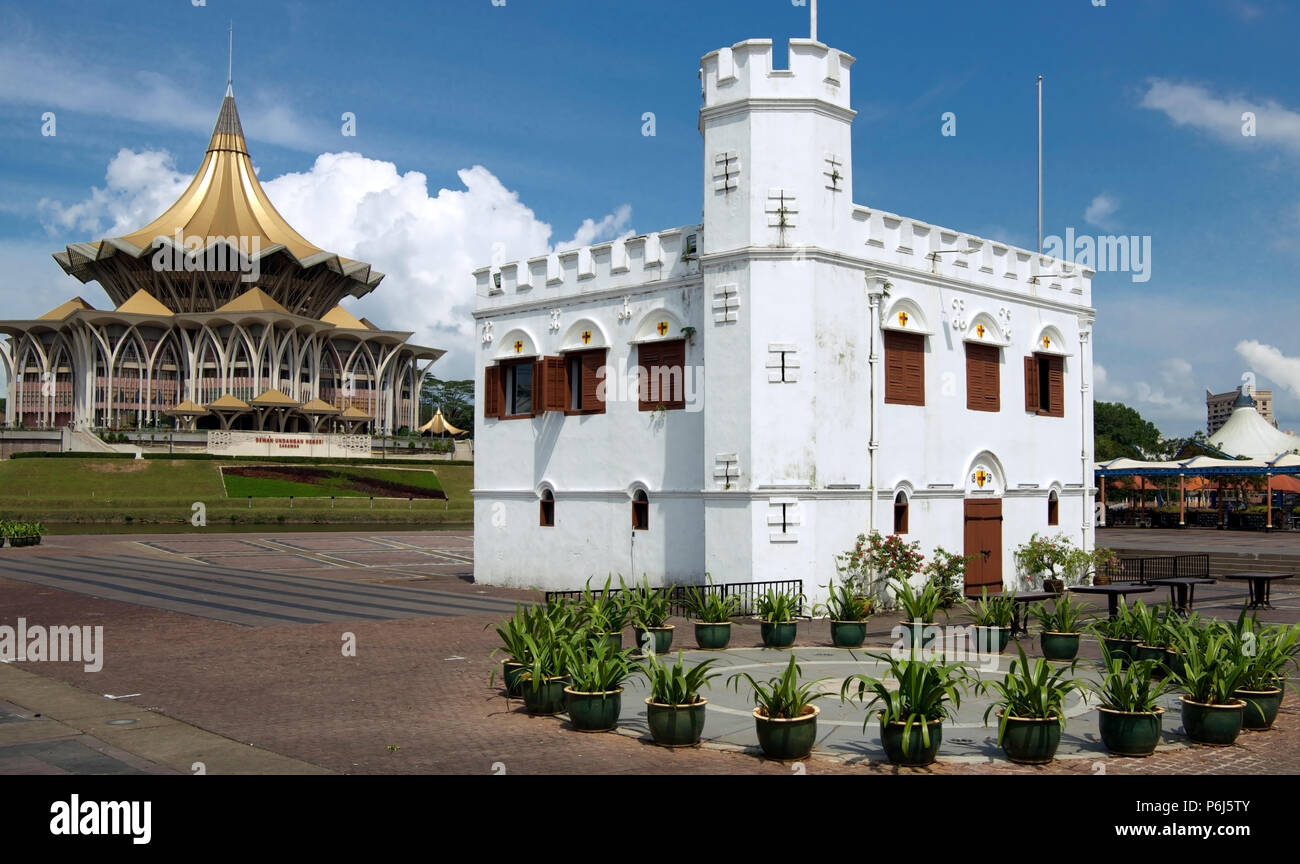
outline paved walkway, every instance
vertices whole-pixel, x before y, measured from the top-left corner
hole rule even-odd
[[[197,563],[199,556],[242,553],[186,546],[183,553],[148,545],[173,537],[53,538],[49,546],[0,552],[3,565],[31,570],[40,558],[54,576],[67,561],[145,559],[176,585],[147,590],[186,596],[180,586],[248,595],[214,601],[253,608],[272,599],[330,608],[329,619],[302,623],[260,620],[257,626],[151,605],[56,587],[50,582],[0,576],[0,623],[104,625],[103,669],[87,673],[81,663],[32,662],[0,664],[0,713],[18,720],[0,721],[0,770],[191,771],[192,762],[203,761],[208,773],[327,770],[348,773],[761,773],[790,774],[793,767],[753,757],[754,738],[745,738],[744,700],[714,684],[719,707],[707,733],[718,733],[715,747],[670,752],[649,744],[630,715],[626,734],[578,735],[560,718],[531,718],[489,683],[497,640],[491,628],[516,601],[538,597],[536,593],[488,589],[466,580],[463,565],[434,568],[341,566],[323,561],[353,539],[380,540],[365,533],[182,538],[216,542],[293,542],[308,546],[303,571]],[[941,763],[921,773],[1300,773],[1300,710],[1290,694],[1274,731],[1244,736],[1231,748],[1192,748],[1167,735],[1168,750],[1146,760],[1071,758],[1041,769],[1012,766],[987,746],[992,729],[964,728],[945,747]],[[861,708],[844,708],[842,742],[833,739],[802,768],[810,773],[896,773],[870,739],[861,735]],[[469,606],[452,615],[376,613],[368,603],[402,606],[390,597],[338,593],[393,588],[427,593],[431,605],[458,603]],[[733,639],[735,663],[764,658],[757,625],[740,624]],[[830,654],[827,624],[804,622],[797,642],[812,660]],[[381,538],[431,548],[463,541],[421,533]],[[887,647],[894,619],[882,616],[871,623],[870,644]],[[678,619],[678,645],[693,648],[690,624]],[[1087,749],[1087,720],[1079,715],[1080,753]],[[318,590],[332,600],[295,598],[303,590]],[[226,569],[244,581],[222,588]],[[815,672],[842,679],[845,666]],[[1084,643],[1084,657],[1097,657],[1096,643]],[[35,739],[64,743],[21,749]],[[265,754],[265,762],[242,761],[247,753]],[[134,719],[127,732],[107,722]],[[49,729],[27,740],[21,729]],[[354,656],[342,650],[349,639],[357,646]],[[1170,732],[1179,726],[1176,716],[1165,721]]]

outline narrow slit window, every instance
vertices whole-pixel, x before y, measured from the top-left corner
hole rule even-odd
[[[540,503],[540,518],[539,522],[542,527],[554,527],[555,523],[555,503],[553,494],[551,490],[547,489],[542,492]]]
[[[1059,494],[1054,490],[1049,493],[1047,512],[1047,523],[1050,527],[1059,525]]]
[[[893,533],[897,535],[904,535],[908,533],[909,511],[909,504],[907,496],[905,492],[898,492],[895,498],[894,505],[894,529]]]
[[[648,531],[650,526],[649,517],[649,507],[648,496],[644,490],[637,490],[634,494],[632,502],[632,521],[634,530]]]

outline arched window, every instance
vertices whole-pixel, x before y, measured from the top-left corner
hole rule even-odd
[[[544,489],[541,495],[540,504],[540,525],[543,527],[554,527],[555,521],[555,503],[553,494],[550,489]]]
[[[639,489],[633,494],[632,505],[632,525],[634,530],[650,530],[648,496],[644,490]]]
[[[907,496],[905,492],[899,491],[894,499],[894,529],[893,533],[899,535],[908,533],[908,526],[909,504]]]
[[[1047,512],[1047,524],[1050,526],[1059,526],[1059,496],[1056,490],[1052,490],[1049,494]]]

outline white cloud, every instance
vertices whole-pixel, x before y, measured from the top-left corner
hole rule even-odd
[[[1257,375],[1265,377],[1288,390],[1296,396],[1300,398],[1300,358],[1286,356],[1278,348],[1252,340],[1245,340],[1236,345],[1236,351],[1252,368]]]
[[[350,258],[363,260],[388,275],[371,295],[348,305],[353,314],[369,316],[378,326],[414,332],[413,342],[449,350],[435,368],[443,376],[468,377],[472,372],[474,282],[471,272],[497,258],[505,262],[552,252],[552,226],[542,221],[486,168],[477,166],[457,172],[463,187],[430,193],[426,175],[412,170],[402,175],[394,164],[347,152],[321,154],[309,170],[262,181],[266,192],[283,217],[314,245]],[[89,240],[137,229],[161,214],[183,191],[190,178],[176,171],[169,153],[122,151],[109,163],[105,188],[93,188],[88,199],[68,205],[46,201],[41,208],[43,222],[61,238]],[[601,219],[586,219],[565,248],[602,241],[626,231],[633,210],[625,204]],[[66,296],[75,289],[51,262]],[[0,294],[0,301],[8,306],[7,292],[23,290],[12,282]]]
[[[1204,86],[1181,83],[1155,78],[1148,81],[1148,88],[1140,103],[1144,107],[1162,112],[1178,126],[1187,126],[1207,132],[1226,143],[1244,144],[1259,140],[1300,152],[1300,114],[1285,107],[1273,100],[1253,101],[1240,96],[1225,97],[1216,95]],[[1254,113],[1256,121],[1256,138],[1243,135],[1243,113]]]
[[[1119,206],[1119,201],[1104,193],[1096,196],[1090,204],[1085,213],[1085,220],[1089,223],[1105,230],[1112,230],[1113,223],[1112,218]]]

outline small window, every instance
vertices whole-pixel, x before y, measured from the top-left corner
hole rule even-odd
[[[894,534],[899,535],[908,534],[908,528],[909,504],[906,493],[900,491],[895,497],[894,508]]]
[[[539,524],[543,527],[554,527],[555,523],[555,503],[553,494],[550,488],[542,491],[540,502],[540,517]]]
[[[1059,525],[1059,497],[1057,492],[1054,490],[1049,493],[1048,504],[1048,518],[1047,523],[1050,527]]]
[[[649,530],[649,507],[648,496],[644,490],[637,490],[634,494],[632,502],[632,521],[634,530]]]
[[[590,414],[605,413],[606,405],[600,385],[605,379],[606,371],[606,348],[598,350],[570,353],[567,358],[567,377],[568,395],[566,414]]]
[[[519,417],[532,416],[534,412],[533,402],[534,390],[534,362],[530,360],[515,362],[503,363],[501,367],[504,391],[505,417]]]
[[[1064,362],[1062,357],[1036,354],[1025,358],[1025,378],[1026,410],[1044,416],[1065,417],[1064,386]]]
[[[1000,349],[994,346],[971,343],[966,343],[967,379],[967,409],[975,411],[996,412],[1000,411]]]

